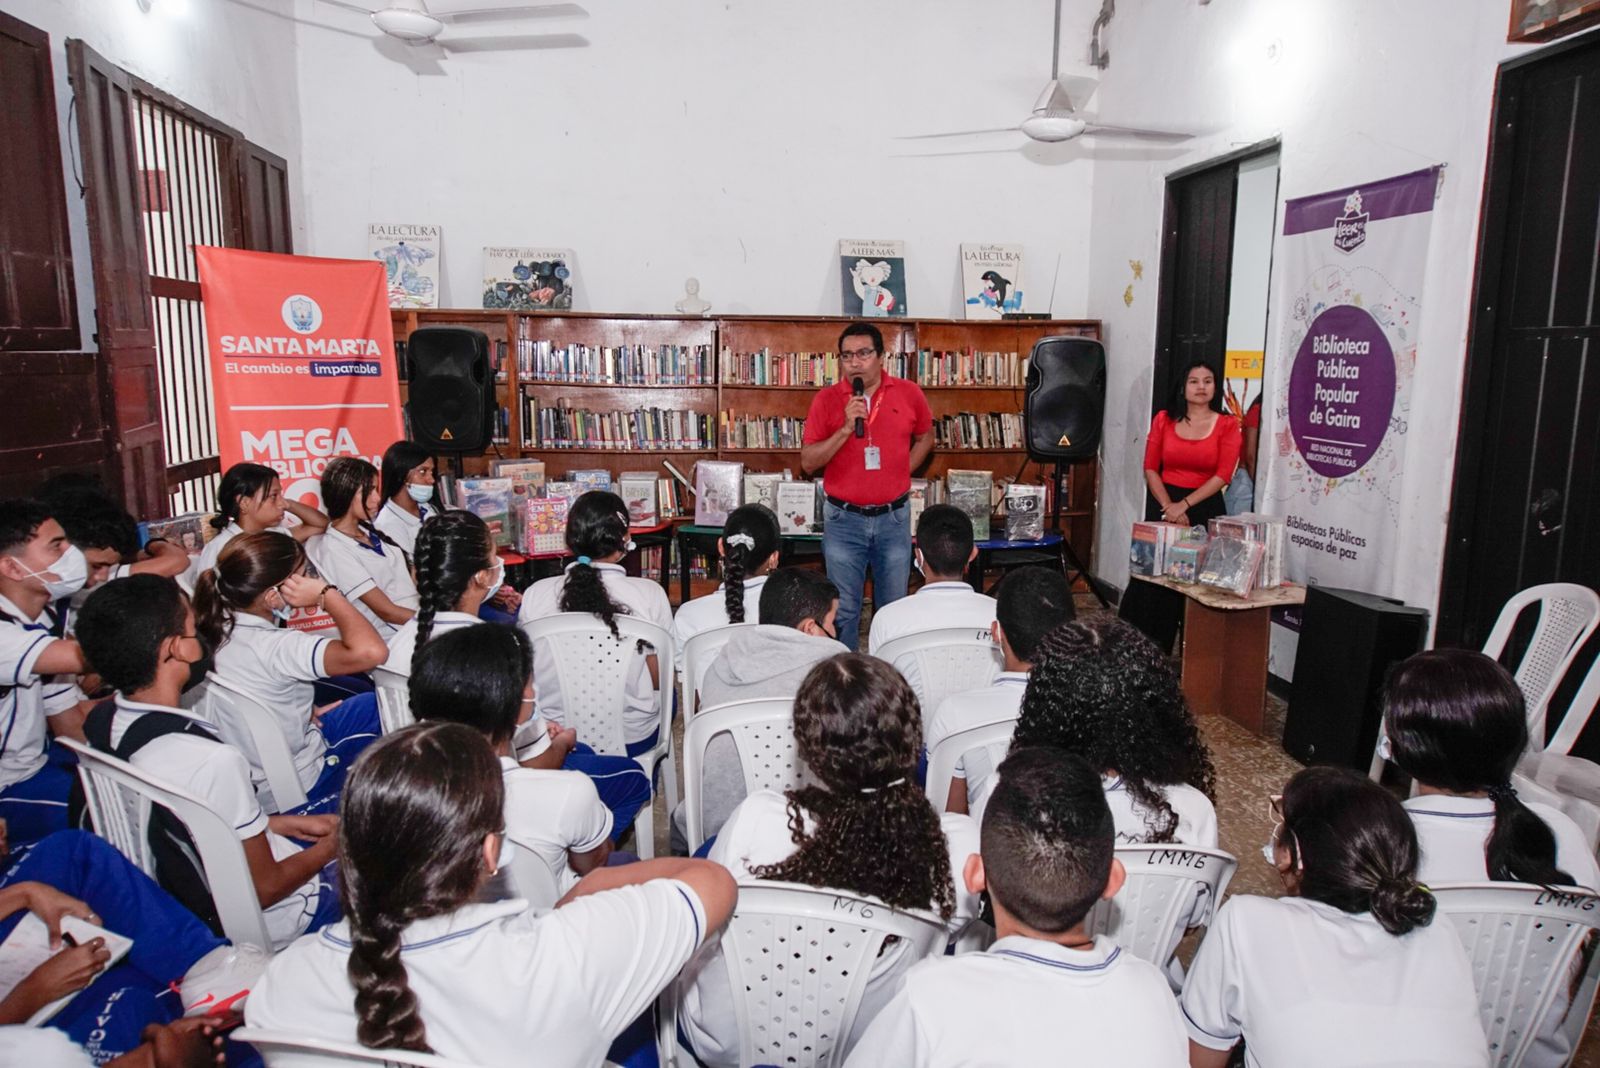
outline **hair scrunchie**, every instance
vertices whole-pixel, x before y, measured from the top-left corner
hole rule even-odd
[[[580,565],[592,566],[592,558],[586,555],[579,555],[576,559],[576,563]]]
[[[747,550],[753,550],[755,546],[755,540],[751,535],[744,533],[737,533],[726,538],[725,540],[728,545],[743,547]]]
[[[1508,802],[1516,799],[1518,794],[1515,788],[1509,782],[1489,787],[1486,791],[1489,797],[1497,802]]]

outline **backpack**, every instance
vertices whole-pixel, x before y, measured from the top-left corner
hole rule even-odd
[[[190,834],[180,819],[164,806],[152,805],[148,823],[148,839],[156,867],[158,884],[220,937],[225,937],[197,849]],[[104,701],[87,714],[83,733],[93,748],[130,763],[135,754],[156,739],[172,734],[187,734],[221,745],[221,741],[203,724],[174,713],[146,712],[139,715],[115,747],[111,742],[112,720],[116,710],[114,701]],[[68,802],[68,826],[88,829],[87,798],[80,778],[74,780]]]

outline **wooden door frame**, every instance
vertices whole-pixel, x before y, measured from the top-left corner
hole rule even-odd
[[[1497,71],[1481,208],[1463,376],[1462,392],[1434,642],[1440,646],[1460,645],[1465,635],[1467,590],[1471,582],[1470,537],[1481,508],[1493,507],[1493,502],[1478,502],[1476,489],[1490,443],[1468,429],[1481,426],[1487,416],[1499,313],[1498,295],[1504,279],[1506,243],[1517,138],[1514,119],[1523,80],[1528,69],[1581,49],[1600,47],[1600,33],[1587,34],[1500,64]]]

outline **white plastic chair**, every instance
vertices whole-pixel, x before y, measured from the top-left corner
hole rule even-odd
[[[1481,651],[1497,660],[1501,656],[1523,611],[1536,603],[1539,612],[1533,635],[1513,674],[1526,700],[1530,736],[1534,747],[1542,747],[1549,702],[1571,664],[1600,622],[1600,594],[1584,586],[1571,583],[1552,583],[1530,587],[1513,596],[1505,603]]]
[[[1581,965],[1581,978],[1561,1025],[1575,1051],[1600,983],[1600,955],[1594,952],[1593,932],[1600,931],[1600,896],[1578,889],[1551,890],[1535,885],[1499,882],[1438,885],[1432,888],[1440,913],[1449,919],[1468,954],[1479,999],[1480,1014],[1493,1064],[1501,1068],[1515,1068],[1523,1062],[1558,999],[1570,988],[1576,965]]]
[[[1584,832],[1591,852],[1600,847],[1600,765],[1584,758],[1571,755],[1570,751],[1600,702],[1600,658],[1590,669],[1548,745],[1543,751],[1531,750],[1519,761],[1513,783],[1526,799],[1538,800],[1557,808],[1573,819]]]
[[[1236,859],[1224,851],[1172,844],[1122,845],[1114,850],[1127,872],[1126,882],[1113,899],[1097,902],[1085,921],[1085,934],[1105,935],[1126,950],[1166,971],[1179,942],[1194,919],[1192,912],[1197,888],[1204,888],[1208,897],[1203,923],[1208,925],[1237,867]]]
[[[283,735],[278,716],[267,706],[232,682],[212,672],[207,675],[204,716],[217,726],[224,740],[244,754],[251,767],[256,789],[264,808],[273,813],[286,812],[306,803],[307,795],[298,775],[288,741]]]
[[[579,739],[601,754],[622,756],[627,752],[622,720],[628,671],[639,639],[653,644],[659,667],[657,742],[652,749],[634,757],[654,784],[657,767],[662,771],[668,813],[679,801],[671,719],[674,689],[674,643],[670,632],[647,621],[621,613],[614,617],[622,639],[614,638],[604,623],[591,613],[561,613],[521,624],[533,642],[548,641],[555,660],[555,686],[561,694],[564,723],[576,729]],[[638,853],[645,860],[653,857],[653,801],[641,808],[636,819]],[[538,687],[548,686],[551,680],[538,680]]]
[[[896,937],[908,945],[906,967],[944,948],[947,935],[945,925],[932,913],[896,910],[878,900],[840,891],[774,882],[741,884],[736,909],[721,937],[722,956],[729,971],[729,988],[736,993],[734,1007],[740,1041],[739,1065],[829,1066],[841,1064],[848,1053],[848,1043],[867,983],[887,938]],[[658,1051],[662,1065],[678,1065],[675,1030],[676,982],[663,993],[658,1010]]]
[[[685,691],[684,707],[686,717],[695,714],[699,707],[699,698],[705,674],[724,646],[743,629],[757,625],[748,622],[720,626],[695,634],[684,643],[682,651],[683,675],[681,682]]]
[[[770,698],[734,702],[701,711],[686,723],[683,750],[686,835],[691,853],[706,841],[702,793],[706,754],[713,738],[724,734],[731,738],[740,759],[747,794],[762,789],[782,791],[801,785],[808,772],[798,754],[793,729],[793,698]]]
[[[561,895],[556,878],[542,858],[530,847],[511,838],[510,843],[515,847],[510,863],[511,875],[518,895],[528,901],[531,906],[542,909],[552,908]]]
[[[387,696],[391,716],[396,717],[396,726],[391,727],[388,720],[383,720],[383,731],[386,733],[415,721],[409,710],[409,677],[380,666],[372,669],[371,676],[380,706],[380,719],[382,719],[384,703],[383,698]]]
[[[188,793],[158,781],[126,762],[68,738],[56,739],[78,757],[78,772],[84,787],[88,812],[95,830],[149,876],[157,878],[155,858],[149,843],[148,830],[152,804],[164,807],[183,823],[193,840],[225,936],[236,945],[255,945],[271,955],[273,947],[242,845],[232,826],[203,802]]]
[[[967,728],[949,735],[936,744],[929,754],[926,776],[926,795],[937,813],[946,812],[949,790],[954,777],[954,767],[966,752],[993,747],[1008,748],[1017,723],[1017,716],[1012,716]],[[969,811],[971,811],[971,799],[969,794]]]
[[[886,643],[876,655],[896,668],[912,686],[918,698],[925,727],[941,702],[952,694],[989,685],[1004,665],[1001,650],[988,629],[959,627],[935,629],[903,636]]]
[[[375,1050],[360,1046],[292,1035],[264,1029],[242,1027],[230,1034],[230,1038],[251,1044],[259,1051],[268,1068],[336,1068],[347,1065],[387,1065],[411,1068],[475,1068],[471,1064],[434,1055],[394,1049]]]

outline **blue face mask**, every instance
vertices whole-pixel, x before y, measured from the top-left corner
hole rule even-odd
[[[434,494],[434,485],[413,484],[406,484],[407,493],[414,502],[421,504],[430,502]]]
[[[278,594],[280,604],[276,606],[269,606],[269,610],[274,618],[278,622],[286,624],[295,610],[284,601],[281,591],[274,587],[274,591]]]

